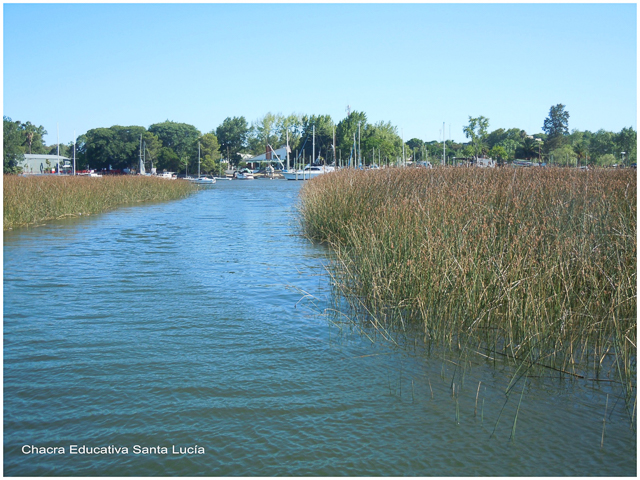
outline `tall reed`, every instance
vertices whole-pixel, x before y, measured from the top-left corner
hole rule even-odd
[[[365,171],[347,169],[319,177],[305,184],[301,192],[300,211],[304,233],[313,240],[330,243],[337,255],[331,270],[338,291],[362,312],[372,327],[388,331],[417,330],[427,343],[482,351],[571,375],[585,375],[587,365],[599,375],[604,368],[625,386],[629,396],[634,391],[636,374],[637,258],[636,250],[637,206],[637,180],[635,170],[508,169],[439,168],[435,169],[400,168]]]
[[[146,201],[160,201],[181,198],[192,192],[197,188],[188,182],[169,180],[139,176],[107,176],[103,177],[69,176],[27,176],[3,175],[3,230],[39,223],[68,216],[95,214],[123,205]]]

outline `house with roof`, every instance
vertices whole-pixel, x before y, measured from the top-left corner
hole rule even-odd
[[[280,168],[284,169],[288,153],[291,154],[291,149],[287,146],[283,146],[278,149],[273,149],[270,144],[266,148],[266,152],[260,155],[244,160],[248,164],[252,164],[253,167],[263,164],[267,163],[268,164],[274,163],[279,164]]]

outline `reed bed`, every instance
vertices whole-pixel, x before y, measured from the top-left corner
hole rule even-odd
[[[337,255],[330,269],[337,291],[374,332],[390,337],[392,332],[418,332],[426,344],[477,352],[490,358],[504,357],[517,364],[521,375],[534,365],[546,371],[578,377],[589,375],[623,384],[629,401],[636,388],[637,265],[636,242],[637,214],[637,178],[634,170],[603,170],[537,169],[394,168],[367,172],[348,169],[319,177],[303,185],[300,207],[303,231],[312,240],[329,243]]]
[[[138,176],[107,176],[103,177],[69,176],[28,176],[3,175],[3,230],[22,226],[40,224],[44,222],[65,217],[100,213],[122,205],[132,204],[137,202],[170,200],[185,197],[197,188],[188,182],[176,181]]]

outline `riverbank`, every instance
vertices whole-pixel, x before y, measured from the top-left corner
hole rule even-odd
[[[488,357],[505,356],[523,365],[537,365],[549,372],[563,372],[570,376],[607,375],[624,386],[628,396],[635,395],[635,378],[637,297],[636,206],[636,170],[504,169],[389,169],[374,171],[341,170],[303,185],[300,208],[304,232],[310,239],[329,243],[337,254],[332,270],[337,291],[377,334],[414,328],[426,342],[461,350],[474,350]]]
[[[173,200],[187,196],[197,188],[189,182],[175,181],[139,176],[107,176],[101,177],[73,176],[31,176],[3,175],[3,230],[24,226],[38,224],[63,217],[96,214],[124,205],[140,202]]]

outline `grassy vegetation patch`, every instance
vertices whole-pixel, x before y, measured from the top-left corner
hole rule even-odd
[[[138,202],[171,200],[185,197],[197,188],[187,182],[140,176],[107,176],[103,177],[71,176],[27,176],[3,175],[3,230],[40,223],[69,216],[92,214],[103,212],[119,206]]]
[[[635,170],[517,169],[401,168],[365,171],[347,169],[320,177],[303,185],[300,209],[304,233],[314,241],[328,242],[337,254],[331,270],[336,288],[376,331],[418,331],[426,343],[508,357],[523,365],[532,365],[577,376],[605,376],[624,385],[629,399],[636,391],[637,268],[636,237],[637,222],[637,179]]]

